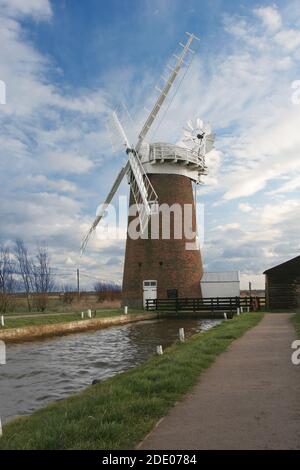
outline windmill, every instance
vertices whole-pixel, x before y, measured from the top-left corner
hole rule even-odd
[[[193,41],[198,39],[194,34],[186,33],[188,38],[185,44],[180,43],[181,53],[174,54],[175,64],[167,66],[169,70],[168,76],[162,76],[162,86],[157,88],[159,95],[140,132],[135,146],[131,144],[115,110],[110,115],[110,127],[118,137],[127,156],[127,162],[121,169],[114,182],[91,227],[83,240],[81,250],[84,250],[90,237],[103,217],[107,208],[126,174],[130,185],[130,205],[135,204],[138,210],[140,233],[145,233],[152,217],[158,214],[160,204],[166,203],[171,206],[175,203],[182,205],[189,203],[192,207],[191,226],[196,229],[195,204],[193,197],[192,182],[199,183],[201,175],[206,173],[205,153],[212,148],[213,136],[210,129],[198,119],[194,128],[192,122],[188,122],[188,127],[185,131],[184,141],[179,145],[157,142],[149,145],[145,140],[182,67],[186,65],[189,55],[194,53],[190,47]],[[201,296],[200,280],[203,272],[200,251],[187,252],[185,248],[186,239],[176,240],[174,234],[167,240],[159,238],[154,240],[147,238],[132,239],[127,236],[123,282],[123,304],[133,307],[141,307],[143,300],[157,296],[164,297],[177,294],[187,297],[197,297]]]

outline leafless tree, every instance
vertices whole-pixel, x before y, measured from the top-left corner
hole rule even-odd
[[[99,302],[103,302],[105,300],[116,300],[120,298],[121,287],[118,285],[112,282],[101,282],[101,281],[94,284],[94,290],[96,291],[97,295],[97,299]]]
[[[11,307],[12,303],[12,297],[11,295],[14,291],[16,282],[14,276],[14,271],[13,260],[10,252],[8,248],[0,247],[0,312],[5,313]]]
[[[23,285],[27,301],[28,309],[30,312],[32,307],[31,304],[31,295],[34,291],[34,273],[32,260],[29,258],[28,251],[23,240],[17,239],[15,243],[15,254],[17,266],[20,275],[22,279]]]
[[[48,293],[53,291],[54,287],[54,278],[53,273],[50,266],[50,259],[47,247],[43,244],[38,246],[37,251],[36,257],[36,262],[32,264],[33,277],[33,281],[35,296],[36,306],[39,310],[43,311],[46,309],[48,297]]]
[[[19,239],[15,243],[15,254],[18,272],[22,279],[23,285],[27,300],[28,310],[31,311],[32,307],[32,299],[34,299],[34,307],[43,311],[46,309],[48,297],[47,294],[53,290],[54,286],[54,279],[50,264],[50,259],[46,245],[39,245],[34,260],[29,254],[27,248],[23,240]]]

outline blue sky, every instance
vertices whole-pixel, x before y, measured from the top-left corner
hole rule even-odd
[[[71,283],[77,266],[96,278],[121,281],[125,243],[112,240],[93,240],[83,258],[79,259],[80,241],[120,166],[122,154],[112,154],[104,124],[107,109],[123,99],[132,112],[136,129],[146,116],[143,109],[154,97],[154,87],[167,60],[186,31],[192,31],[201,38],[196,57],[159,130],[149,139],[177,142],[187,119],[199,116],[211,122],[216,134],[216,148],[208,158],[209,173],[198,193],[198,200],[205,205],[205,214],[203,255],[206,270],[240,269],[244,286],[250,280],[259,288],[263,282],[262,272],[267,268],[299,254],[300,124],[300,106],[292,102],[292,83],[300,78],[300,12],[298,2],[293,0],[272,2],[193,0],[111,1],[81,0],[0,0],[0,77],[7,85],[7,105],[0,105],[0,127],[1,242],[9,244],[19,235],[33,247],[39,241],[46,240],[58,272],[69,274],[63,280]],[[118,194],[126,194],[128,189],[124,182]]]

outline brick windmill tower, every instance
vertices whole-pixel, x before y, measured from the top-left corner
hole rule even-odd
[[[136,146],[131,145],[115,111],[111,114],[110,123],[114,130],[120,137],[129,159],[118,175],[108,195],[82,244],[83,251],[90,235],[98,225],[125,175],[130,185],[130,204],[123,279],[123,290],[122,294],[123,304],[135,308],[141,308],[148,298],[189,297],[201,297],[200,282],[203,272],[200,250],[197,246],[196,211],[193,190],[193,183],[200,183],[200,176],[206,173],[205,156],[213,147],[214,137],[209,126],[197,119],[195,126],[189,120],[182,141],[175,145],[163,142],[147,143],[145,138],[153,124],[170,90],[186,60],[188,54],[193,52],[190,48],[192,41],[197,38],[192,34],[187,33],[188,37],[186,44],[180,44],[181,50],[180,54],[173,54],[176,61],[174,65],[168,65],[169,77],[162,76],[163,84],[158,90],[159,95],[139,135]]]

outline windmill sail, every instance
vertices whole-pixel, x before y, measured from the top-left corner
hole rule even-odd
[[[115,152],[121,149],[122,147],[126,149],[131,147],[127,137],[124,129],[120,121],[116,111],[115,110],[109,113],[108,117],[106,121],[106,126],[109,133],[110,138],[113,150]]]
[[[129,161],[132,174],[131,173],[130,180],[131,188],[138,211],[139,215],[141,232],[143,233],[147,227],[149,218],[154,211],[156,210],[158,202],[158,197],[145,171],[140,159],[135,154],[135,152],[129,152]]]
[[[165,83],[163,89],[159,90],[160,94],[155,103],[153,108],[148,117],[140,133],[136,149],[137,153],[140,150],[142,143],[145,137],[149,131],[166,98],[173,84],[179,73],[181,68],[184,63],[184,60],[188,52],[194,52],[189,48],[194,39],[199,39],[194,35],[189,33],[185,33],[189,36],[189,38],[186,44],[181,46],[183,49],[181,53],[177,58],[177,62],[174,68],[171,66],[171,71],[169,77],[164,79]]]
[[[138,208],[140,223],[140,228],[143,233],[148,223],[149,218],[157,209],[158,197],[145,171],[139,155],[143,142],[159,112],[175,80],[179,73],[188,52],[194,52],[189,48],[194,39],[199,39],[194,35],[187,32],[188,38],[186,45],[179,43],[183,50],[179,56],[175,55],[176,61],[175,67],[170,67],[171,72],[168,78],[164,78],[165,85],[159,90],[160,94],[155,103],[138,137],[138,142],[134,148],[131,147],[128,139],[116,112],[113,112],[109,120],[109,126],[112,131],[113,136],[118,135],[118,141],[116,147],[124,146],[128,155],[128,162],[121,170],[114,183],[106,199],[92,225],[82,242],[81,249],[82,254],[91,235],[96,228],[103,216],[107,207],[120,185],[123,178],[126,173],[129,175],[129,180],[134,198]]]
[[[127,163],[125,167],[122,168],[114,182],[114,183],[105,201],[101,206],[100,210],[97,215],[93,223],[84,238],[81,245],[81,254],[83,253],[90,237],[103,217],[105,213],[107,207],[110,203],[115,194],[119,187],[125,175],[129,168],[129,163]]]
[[[147,226],[148,220],[153,210],[153,206],[158,203],[158,197],[145,171],[140,159],[135,150],[132,150],[124,129],[115,110],[113,111],[110,116],[111,127],[113,127],[116,135],[118,135],[119,141],[126,149],[128,156],[129,165],[128,168],[130,184],[139,215],[141,232],[144,232]]]

